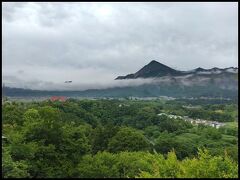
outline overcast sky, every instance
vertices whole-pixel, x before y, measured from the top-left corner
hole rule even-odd
[[[237,17],[238,11],[237,3],[111,3],[10,3],[3,3],[2,13],[3,23],[3,63],[3,81],[7,86],[37,89],[82,89],[102,87],[117,84],[114,80],[117,76],[136,72],[153,59],[178,70],[189,70],[199,67],[207,68],[218,67],[222,68],[234,66],[238,68],[238,51],[238,21]],[[67,80],[72,80],[73,84],[63,84]]]

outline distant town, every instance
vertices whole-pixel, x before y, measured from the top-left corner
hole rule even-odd
[[[214,127],[218,129],[220,127],[225,125],[225,123],[218,122],[216,121],[212,121],[200,119],[198,118],[199,119],[194,119],[190,118],[187,116],[181,116],[169,114],[164,113],[160,113],[157,115],[162,116],[166,116],[172,119],[184,119],[182,120],[187,121],[194,125],[197,125],[202,124],[208,126]]]

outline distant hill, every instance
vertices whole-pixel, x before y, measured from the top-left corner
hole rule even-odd
[[[145,66],[141,69],[135,73],[133,74],[129,74],[125,76],[120,76],[115,79],[131,79],[142,78],[159,77],[170,75],[174,76],[178,75],[182,75],[183,74],[179,71],[173,69],[169,67],[154,60],[149,63],[149,64]]]
[[[3,93],[5,96],[16,97],[37,97],[56,96],[79,97],[126,97],[130,96],[141,97],[156,97],[160,96],[183,97],[219,97],[236,99],[238,96],[238,68],[231,67],[222,69],[220,68],[204,69],[200,67],[189,71],[182,71],[176,70],[160,63],[156,61],[152,61],[147,65],[145,66],[136,73],[117,77],[116,80],[120,81],[139,79],[145,79],[141,85],[130,85],[123,87],[118,87],[102,89],[91,89],[83,91],[45,91],[25,89],[5,87],[3,89]]]
[[[144,84],[144,85],[128,87],[119,87],[103,89],[94,89],[82,91],[45,91],[25,89],[13,88],[5,87],[3,90],[5,96],[14,97],[45,97],[56,96],[79,97],[127,97],[131,96],[138,97],[156,97],[160,96],[181,97],[221,97],[226,98],[237,99],[238,95],[238,91],[234,89],[222,89],[217,86],[212,85],[210,86],[190,86],[172,85],[150,84]]]
[[[197,75],[203,74],[207,75],[214,74],[222,74],[220,73],[234,74],[238,73],[238,68],[231,67],[223,69],[214,67],[215,68],[209,69],[198,68],[188,71],[182,71],[176,70],[158,62],[154,60],[152,61],[141,69],[135,73],[126,75],[127,76],[119,76],[115,79],[118,80],[128,79],[147,78],[155,78],[167,76],[183,76],[193,74],[191,75],[199,74]]]

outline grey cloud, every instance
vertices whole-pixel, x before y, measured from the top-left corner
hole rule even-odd
[[[237,66],[237,60],[238,54],[237,45],[237,14],[238,10],[237,3],[72,3],[3,3],[3,73],[8,76],[20,77],[19,81],[15,82],[16,86],[23,84],[40,88],[52,88],[56,83],[64,81],[66,78],[73,79],[80,84],[88,84],[91,88],[104,82],[113,80],[117,76],[135,72],[150,61],[154,59],[162,63],[180,70],[189,70],[198,67],[208,68]],[[53,85],[41,83],[34,85],[30,82],[49,82]],[[59,83],[58,88],[64,87]]]

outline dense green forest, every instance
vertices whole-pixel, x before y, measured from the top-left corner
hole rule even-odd
[[[133,177],[138,178],[145,177],[149,178],[154,177],[188,177],[192,178],[209,177],[238,177],[238,147],[237,104],[231,101],[220,103],[209,101],[171,100],[167,101],[161,100],[147,101],[127,100],[81,100],[69,99],[65,102],[52,101],[32,102],[4,102],[2,106],[2,177],[8,178],[13,177],[28,177],[35,178],[86,177],[90,178],[111,177]],[[194,119],[198,118],[213,121],[222,122],[226,125],[219,128],[204,125],[196,125],[179,118],[174,119],[167,116],[159,116],[158,113],[163,113],[189,117]]]

